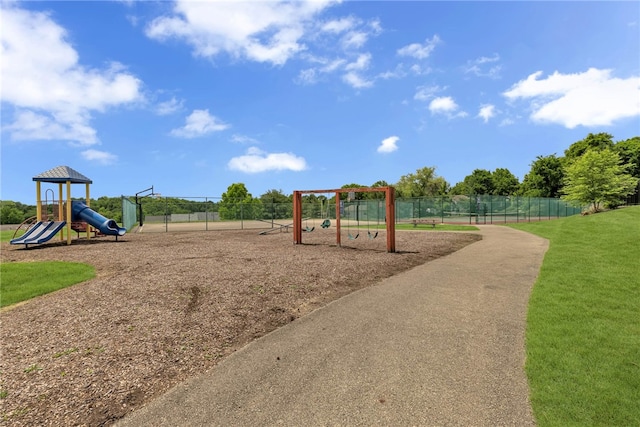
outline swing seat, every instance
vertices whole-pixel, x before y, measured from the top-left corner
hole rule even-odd
[[[322,223],[321,226],[322,228],[326,228],[330,227],[331,223],[329,219],[325,219]]]
[[[373,234],[370,232],[368,232],[368,235],[369,239],[374,239],[378,236],[378,232],[375,232],[375,234]]]
[[[354,236],[349,233],[348,232],[348,237],[350,240],[354,240],[358,238],[359,237],[359,233]]]
[[[315,227],[311,227],[311,228],[307,226],[308,227],[305,227],[304,231],[309,232],[310,232],[314,231]]]

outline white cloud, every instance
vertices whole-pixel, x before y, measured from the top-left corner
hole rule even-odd
[[[194,138],[215,132],[225,130],[231,126],[219,120],[217,117],[210,115],[208,110],[194,110],[186,119],[185,126],[172,130],[170,135],[183,138]]]
[[[295,80],[296,83],[304,85],[312,85],[318,82],[318,73],[317,69],[310,68],[308,69],[300,70]]]
[[[118,158],[116,155],[103,151],[96,150],[92,149],[87,149],[89,150],[82,151],[81,154],[83,158],[89,161],[93,161],[101,164],[106,165],[112,164],[116,162]]]
[[[419,86],[415,94],[413,99],[421,101],[426,101],[432,98],[434,98],[436,93],[446,90],[446,87],[442,87],[435,85],[437,86]]]
[[[500,59],[500,55],[496,53],[490,57],[483,56],[474,60],[469,60],[464,68],[464,73],[471,73],[481,77],[487,77],[495,79],[500,78],[500,72],[502,68],[501,64],[496,64]]]
[[[174,113],[182,109],[184,102],[183,100],[178,101],[174,96],[171,100],[159,103],[156,107],[156,114],[161,115],[169,115]]]
[[[376,78],[385,79],[383,80],[392,79],[402,78],[404,77],[408,74],[406,70],[405,71],[404,66],[402,63],[398,64],[394,70],[390,70],[380,73],[376,76]]]
[[[481,106],[479,111],[478,116],[484,120],[484,123],[486,123],[492,118],[495,116],[495,106],[490,104],[486,104]]]
[[[420,65],[416,64],[415,64],[410,67],[410,70],[416,75],[426,75],[431,73],[433,68],[429,67],[424,67]]]
[[[354,62],[348,63],[345,67],[346,72],[343,76],[343,81],[356,89],[367,88],[373,86],[373,81],[362,76],[360,72],[368,69],[371,59],[371,54],[366,53],[364,54],[360,54]]]
[[[255,144],[259,142],[255,139],[245,135],[237,134],[233,134],[231,138],[231,141],[235,143],[246,144]]]
[[[407,56],[412,57],[418,59],[424,59],[428,58],[437,45],[442,41],[436,34],[430,39],[426,39],[424,44],[416,43],[410,44],[401,48],[397,50],[397,54],[401,56]]]
[[[364,88],[368,88],[373,86],[373,81],[368,80],[357,73],[352,71],[347,73],[343,76],[343,81],[348,84],[354,88],[359,89]]]
[[[368,41],[369,35],[368,33],[361,31],[351,31],[345,35],[342,40],[342,45],[344,49],[357,49],[362,47]]]
[[[344,66],[348,62],[344,59],[339,58],[328,62],[325,66],[321,68],[321,72],[328,73],[333,72],[339,69]]]
[[[89,122],[89,119],[78,118],[78,120],[59,120],[55,115],[45,114],[40,114],[30,110],[20,110],[15,113],[13,122],[3,128],[11,133],[11,138],[16,141],[51,140],[69,140],[72,144],[85,145],[91,145],[97,142],[96,131],[83,122]]]
[[[14,140],[37,139],[64,139],[80,145],[90,145],[98,143],[96,132],[90,125],[92,112],[103,112],[109,108],[143,100],[140,80],[131,74],[126,72],[121,64],[113,63],[106,69],[90,69],[80,65],[78,53],[67,40],[67,32],[45,13],[24,10],[11,4],[3,6],[0,16],[2,28],[0,45],[2,58],[0,72],[2,76],[1,100],[15,107],[14,121],[5,128]]]
[[[454,98],[448,97],[440,97],[433,99],[430,103],[428,108],[432,114],[440,114],[445,115],[450,118],[459,117],[463,117],[467,116],[467,113],[463,111],[460,111],[459,107],[453,99]]]
[[[398,149],[397,142],[398,142],[400,138],[396,136],[390,136],[392,137],[385,138],[377,149],[377,152],[382,153],[390,153],[395,151]]]
[[[356,24],[356,20],[352,17],[343,18],[334,20],[327,22],[321,26],[321,30],[327,32],[339,34],[354,27]]]
[[[302,171],[306,169],[307,165],[305,159],[297,156],[291,153],[267,153],[255,147],[250,147],[245,155],[233,158],[228,162],[228,166],[231,170],[235,170],[247,173],[257,173],[269,171],[287,170],[294,171]]]
[[[359,70],[364,70],[368,68],[371,60],[371,53],[366,53],[364,54],[360,54],[356,60],[356,61],[350,63],[346,65],[345,69],[348,71]]]
[[[307,48],[300,40],[311,29],[312,19],[334,2],[330,0],[294,1],[228,2],[196,2],[188,0],[178,0],[171,15],[156,18],[146,29],[147,36],[156,40],[181,39],[191,46],[195,55],[210,58],[224,51],[234,57],[281,65],[293,56]]]
[[[302,85],[315,84],[331,75],[340,76],[344,82],[355,88],[371,87],[375,79],[363,76],[358,70],[368,68],[371,54],[359,52],[370,38],[382,32],[379,20],[365,21],[353,16],[337,18],[322,22],[318,19],[325,11],[341,0],[276,0],[252,2],[231,1],[199,2],[188,0],[177,0],[170,12],[153,20],[146,28],[146,34],[149,38],[160,41],[179,40],[190,46],[195,56],[211,58],[224,54],[236,59],[270,63],[276,65],[283,65],[293,57],[311,63],[311,67],[302,67],[293,81]]]
[[[559,124],[571,129],[580,126],[591,127],[612,125],[615,121],[640,115],[640,76],[635,76],[624,79],[613,77],[611,70],[590,69],[585,72],[573,74],[561,74],[557,72],[541,80],[542,71],[534,73],[515,84],[502,94],[511,100],[518,99],[531,99],[531,106],[532,112],[530,117],[534,122]]]

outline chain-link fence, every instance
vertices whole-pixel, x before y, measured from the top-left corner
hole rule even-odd
[[[143,214],[144,232],[157,232],[197,230],[240,230],[244,229],[267,230],[288,230],[293,224],[293,203],[264,202],[258,199],[245,202],[231,202],[211,197],[192,198],[162,197],[141,199],[140,206]],[[427,197],[396,200],[396,219],[398,223],[411,222],[415,219],[432,219],[439,223],[464,224],[495,224],[499,223],[539,221],[579,214],[582,209],[559,199],[510,196],[479,195],[475,196],[455,196]],[[341,222],[348,226],[385,224],[386,207],[384,199],[368,199],[364,200],[339,201]],[[303,227],[319,227],[326,220],[336,220],[336,199],[318,198],[303,201],[302,206]]]
[[[582,208],[559,199],[530,197],[510,196],[475,195],[477,196],[447,196],[426,198],[400,199],[396,201],[396,217],[399,222],[420,218],[426,218],[438,220],[443,223],[493,224],[498,223],[539,221],[569,216],[581,213]]]

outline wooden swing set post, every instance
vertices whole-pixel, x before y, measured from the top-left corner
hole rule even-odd
[[[350,188],[326,190],[297,190],[293,192],[293,232],[294,244],[302,244],[302,194],[335,193],[336,207],[336,241],[338,246],[341,246],[340,203],[340,194],[352,192],[384,192],[386,204],[386,216],[387,252],[393,253],[396,251],[395,244],[395,192],[393,187],[387,186],[388,187],[360,188]]]

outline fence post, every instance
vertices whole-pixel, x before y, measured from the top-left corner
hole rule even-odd
[[[489,195],[490,207],[490,224],[493,224],[493,200],[492,195]]]
[[[164,214],[165,220],[165,232],[168,232],[168,218],[169,214],[168,209],[168,198],[165,198],[165,216]]]
[[[504,197],[504,222],[506,225],[507,221],[507,202],[509,201],[509,197],[505,196]]]

